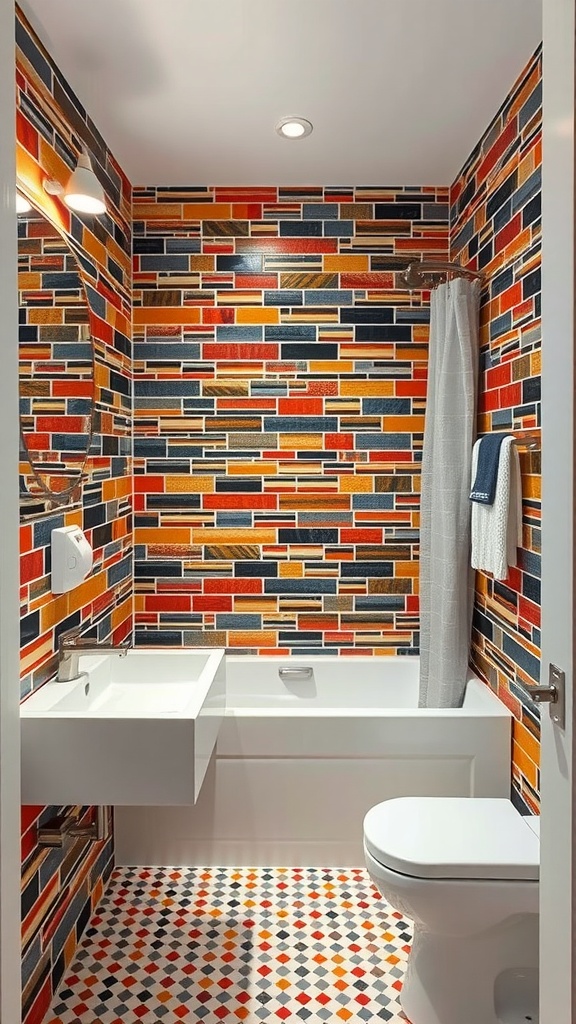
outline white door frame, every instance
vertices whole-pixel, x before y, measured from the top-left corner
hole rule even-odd
[[[18,422],[17,261],[15,201],[15,151],[11,141],[15,135],[15,68],[14,5],[12,0],[0,0],[0,349],[1,357],[0,388],[0,758],[0,1021],[4,1024],[19,1024],[21,999],[20,970],[20,740],[19,717],[19,595]]]
[[[572,1019],[573,898],[572,877],[574,858],[572,827],[573,748],[572,743],[574,707],[572,688],[573,673],[574,555],[573,549],[574,425],[574,218],[574,126],[575,0],[543,0],[543,269],[542,292],[543,314],[543,364],[542,387],[543,428],[542,611],[542,682],[548,682],[548,663],[554,663],[566,672],[566,731],[554,727],[545,706],[542,712],[542,760],[541,875],[540,879],[541,1021],[545,1024],[568,1024]]]

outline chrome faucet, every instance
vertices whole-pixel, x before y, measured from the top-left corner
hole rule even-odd
[[[58,665],[56,681],[67,682],[80,678],[79,659],[81,655],[94,655],[106,653],[115,654],[122,657],[128,653],[129,645],[125,644],[119,646],[109,643],[98,643],[98,641],[80,636],[80,628],[76,627],[60,634],[58,646]]]

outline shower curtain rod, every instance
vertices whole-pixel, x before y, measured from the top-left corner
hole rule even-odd
[[[426,261],[426,260],[411,262],[401,276],[405,284],[411,289],[425,286],[426,282],[426,278],[438,274],[456,273],[460,275],[471,277],[475,279],[484,280],[484,273],[467,268],[456,262],[435,260]]]

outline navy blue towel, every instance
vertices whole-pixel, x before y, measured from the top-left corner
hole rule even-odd
[[[513,435],[503,432],[499,432],[483,436],[479,443],[476,476],[469,500],[491,506],[494,502],[498,473],[500,450],[504,438]]]

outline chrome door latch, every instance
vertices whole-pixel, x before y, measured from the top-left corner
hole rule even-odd
[[[565,729],[565,672],[554,664],[550,663],[549,668],[549,685],[534,685],[520,684],[529,697],[536,703],[548,703],[550,707],[550,716],[555,724],[561,729]]]

